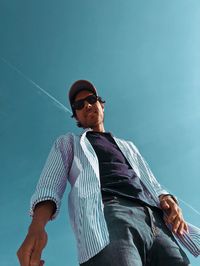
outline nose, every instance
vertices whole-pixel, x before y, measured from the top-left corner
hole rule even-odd
[[[84,101],[84,109],[86,109],[87,110],[92,108],[92,104],[91,104],[86,101]]]

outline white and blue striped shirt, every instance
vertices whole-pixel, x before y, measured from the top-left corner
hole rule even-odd
[[[37,203],[46,200],[53,200],[56,204],[57,208],[52,218],[55,218],[59,211],[62,197],[66,187],[67,179],[71,185],[71,190],[68,196],[68,207],[71,224],[75,234],[77,244],[79,263],[83,263],[101,251],[109,242],[109,234],[104,216],[102,199],[100,187],[99,165],[96,154],[92,146],[86,136],[87,131],[92,129],[85,129],[81,136],[70,133],[59,137],[55,142],[51,150],[44,167],[39,180],[34,194],[31,199],[31,204],[30,215],[33,215],[34,208]],[[168,192],[162,188],[152,173],[148,165],[140,154],[138,150],[132,142],[113,137],[122,152],[140,179],[146,196],[152,198],[156,206],[160,207],[159,195],[164,194],[168,194]],[[180,242],[195,256],[200,255],[200,229],[189,224],[189,233],[185,233],[183,237],[177,236]]]

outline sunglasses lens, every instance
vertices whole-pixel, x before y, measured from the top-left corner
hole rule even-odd
[[[91,104],[92,104],[96,103],[97,99],[97,96],[95,95],[91,95],[90,97],[89,95],[86,99],[87,102]]]
[[[84,101],[83,100],[79,100],[79,101],[74,102],[73,107],[75,110],[81,110],[84,106]]]
[[[88,103],[93,104],[97,102],[98,97],[95,95],[91,95],[89,96],[84,99],[79,100],[74,102],[72,106],[75,110],[81,110],[84,106],[84,102],[87,101]]]

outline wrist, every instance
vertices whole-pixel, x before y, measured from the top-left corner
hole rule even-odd
[[[32,222],[33,224],[37,224],[44,227],[51,218],[55,212],[56,210],[56,205],[53,201],[47,200],[49,201],[44,201],[37,203],[34,209],[33,217]]]
[[[28,229],[29,232],[32,232],[44,230],[45,228],[46,223],[43,221],[39,221],[35,219],[33,219]]]

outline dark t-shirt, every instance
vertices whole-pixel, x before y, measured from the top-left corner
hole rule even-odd
[[[150,198],[145,197],[144,191],[139,178],[119,148],[110,132],[99,132],[89,131],[86,135],[88,139],[93,147],[97,155],[99,163],[101,190],[103,201],[106,197],[113,196],[121,196],[130,198],[141,201],[141,202],[149,205],[153,204]]]

